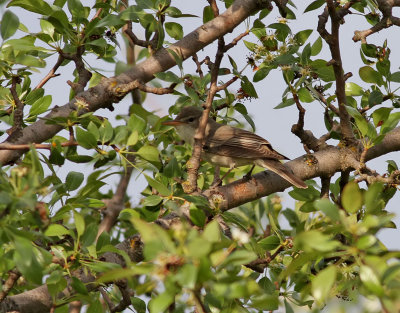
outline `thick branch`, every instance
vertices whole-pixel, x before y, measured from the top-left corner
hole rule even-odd
[[[226,185],[205,191],[204,194],[209,199],[211,204],[220,210],[225,211],[251,201],[258,199],[276,192],[280,192],[291,186],[289,183],[277,175],[269,171],[265,171],[254,175],[251,180],[246,179],[242,179]],[[351,149],[334,147],[329,147],[310,155],[305,155],[284,164],[291,169],[296,176],[303,180],[325,176],[331,176],[335,173],[358,168],[359,164],[355,154]],[[393,151],[400,151],[400,127],[397,127],[385,136],[381,143],[369,149],[366,155],[366,161],[370,160]]]
[[[341,131],[343,138],[342,138],[346,144],[355,145],[355,139],[351,124],[349,115],[346,109],[347,99],[346,101],[345,84],[346,79],[344,74],[339,42],[339,31],[341,23],[341,19],[347,14],[349,13],[347,6],[340,9],[338,14],[336,10],[336,5],[333,0],[327,0],[327,5],[323,13],[319,17],[318,27],[317,29],[321,36],[328,44],[331,52],[332,58],[331,64],[333,67],[336,83],[336,94],[338,102]],[[325,27],[330,16],[331,24],[331,34],[329,34]]]
[[[96,86],[84,92],[79,93],[79,97],[85,101],[88,105],[87,109],[92,112],[102,108],[107,108],[121,100],[109,92],[111,86],[122,84],[126,84],[136,80],[145,83],[151,80],[156,73],[163,72],[176,65],[175,59],[167,50],[172,50],[184,60],[190,57],[203,48],[211,43],[218,38],[231,31],[256,10],[260,8],[258,0],[236,0],[224,13],[195,30],[187,35],[181,40],[167,49],[160,49],[153,56],[122,74],[115,77],[103,80]],[[56,117],[68,117],[76,108],[76,97],[68,103],[62,106],[54,108],[46,117],[23,129],[19,138],[8,138],[6,142],[21,144],[32,143],[40,143],[51,138],[61,130],[62,126],[46,124],[46,120]],[[9,164],[17,160],[23,152],[21,151],[0,151],[0,164]]]

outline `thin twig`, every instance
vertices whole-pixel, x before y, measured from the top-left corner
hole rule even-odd
[[[17,84],[20,84],[21,80],[19,76],[13,76],[12,79],[12,84],[10,90],[12,96],[15,104],[16,108],[14,111],[14,124],[12,128],[8,130],[7,129],[7,134],[12,135],[18,136],[18,133],[22,130],[23,126],[23,113],[24,105],[22,101],[19,98],[16,90]]]
[[[227,88],[239,78],[238,76],[235,76],[233,77],[228,81],[222,85],[218,86],[217,88],[217,92],[223,90],[227,89]]]
[[[121,84],[114,87],[110,90],[115,96],[119,97],[123,97],[123,96],[137,88],[142,91],[144,92],[156,94],[158,95],[169,94],[174,92],[174,89],[177,85],[177,83],[172,83],[169,87],[163,88],[159,88],[147,86],[146,85],[141,83],[137,80],[136,80],[126,84]]]
[[[48,73],[39,83],[34,89],[38,89],[43,87],[50,79],[58,76],[62,74],[55,74],[56,70],[57,70],[64,60],[63,56],[61,55],[59,55],[56,63],[53,67]]]
[[[52,144],[37,144],[33,143],[29,144],[16,144],[4,143],[0,143],[0,150],[29,150],[32,146],[36,149],[45,149],[50,150],[55,146]],[[61,147],[78,146],[78,142],[74,141],[69,141],[61,143],[60,142]]]
[[[246,31],[242,33],[238,36],[232,40],[232,42],[226,45],[224,49],[224,52],[226,52],[230,49],[237,45],[238,42],[243,38],[249,34],[249,30],[246,30]]]
[[[199,125],[196,131],[194,138],[194,143],[192,155],[188,162],[188,185],[185,185],[185,192],[193,192],[197,190],[197,184],[198,170],[200,166],[200,160],[201,154],[203,147],[203,143],[205,136],[205,130],[209,116],[210,111],[212,107],[213,100],[218,88],[217,85],[218,74],[221,62],[224,54],[223,49],[224,51],[225,43],[222,36],[218,41],[218,47],[214,63],[212,67],[211,74],[211,80],[210,87],[208,92],[204,110],[199,122]]]
[[[299,113],[298,122],[292,126],[291,130],[293,134],[294,134],[300,138],[301,142],[305,145],[305,149],[307,153],[310,153],[309,149],[316,151],[320,149],[318,140],[310,130],[304,130],[304,119],[306,110],[304,108],[301,104],[299,100],[298,96],[296,92],[292,86],[290,86],[292,92],[293,98],[297,107]]]
[[[192,57],[192,58],[195,63],[197,68],[196,71],[199,75],[200,78],[202,79],[204,76],[203,72],[201,68],[201,65],[202,63],[198,61],[197,53],[196,55],[195,53]]]
[[[280,245],[277,249],[272,255],[265,258],[260,258],[253,261],[247,264],[245,264],[245,266],[254,270],[255,271],[262,273],[267,266],[284,250],[284,245]]]
[[[106,209],[104,212],[104,217],[98,229],[97,239],[103,231],[109,232],[116,221],[119,214],[124,208],[124,203],[125,197],[131,176],[134,168],[132,165],[135,161],[135,154],[128,154],[127,159],[127,164],[126,171],[122,175],[120,181],[114,194],[112,198],[108,200],[103,200],[106,204]]]

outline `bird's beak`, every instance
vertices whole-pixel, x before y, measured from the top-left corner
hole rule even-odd
[[[168,121],[162,122],[162,125],[171,126],[177,126],[182,125],[187,123],[177,120],[171,120],[173,121]]]

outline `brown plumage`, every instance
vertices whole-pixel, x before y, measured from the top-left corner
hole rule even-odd
[[[307,188],[306,184],[278,160],[287,160],[288,158],[274,150],[269,142],[263,138],[255,134],[245,130],[217,123],[209,117],[205,132],[205,142],[202,157],[207,161],[215,165],[232,168],[245,165],[254,164],[270,170],[274,172],[292,184],[299,188]],[[191,106],[183,108],[174,121],[166,122],[163,124],[175,126],[180,137],[193,146],[195,132],[198,127],[200,118],[203,111],[199,108]]]

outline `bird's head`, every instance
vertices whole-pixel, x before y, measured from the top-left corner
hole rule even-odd
[[[174,120],[170,121],[163,122],[162,124],[176,127],[179,126],[184,126],[185,128],[189,127],[195,129],[199,128],[198,127],[200,118],[203,112],[203,110],[197,107],[192,106],[189,106],[182,108],[180,112]]]

